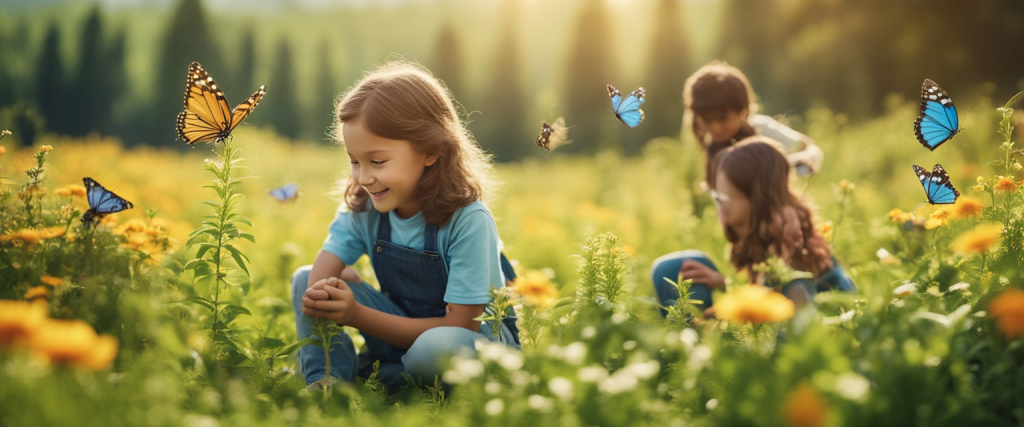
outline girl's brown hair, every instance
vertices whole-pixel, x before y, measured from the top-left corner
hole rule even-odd
[[[746,109],[749,115],[757,112],[756,98],[747,77],[738,69],[723,62],[715,61],[705,65],[688,77],[685,83],[683,94],[685,108],[683,121],[685,125],[689,126],[701,148],[706,151],[705,172],[707,183],[712,180],[714,159],[720,152],[738,141],[756,134],[755,130],[745,121],[736,135],[730,141],[710,141],[710,134],[699,124],[698,117],[731,112],[739,113]]]
[[[343,145],[342,125],[358,119],[368,131],[383,138],[409,141],[418,152],[437,156],[437,161],[425,170],[416,187],[416,198],[428,223],[445,224],[458,209],[482,198],[494,184],[491,174],[491,159],[474,141],[460,119],[450,94],[443,84],[418,65],[403,61],[393,61],[385,64],[371,71],[359,82],[345,93],[336,105],[333,137]],[[367,209],[368,194],[350,175],[343,183],[346,204],[353,212]]]
[[[732,245],[730,261],[739,270],[747,270],[753,277],[752,270],[753,265],[764,261],[770,255],[782,256],[784,247],[792,257],[786,261],[793,269],[810,272],[817,278],[832,268],[831,250],[828,244],[814,229],[812,210],[789,189],[790,165],[778,142],[764,136],[753,136],[745,139],[722,151],[715,160],[715,170],[724,175],[735,188],[747,196],[750,201],[750,221],[746,235],[741,235],[729,226],[724,227],[726,236]],[[790,244],[783,235],[783,220],[786,216],[784,209],[794,209],[798,219],[803,242],[803,248],[785,247]]]

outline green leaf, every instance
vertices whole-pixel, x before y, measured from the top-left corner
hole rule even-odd
[[[256,244],[254,235],[251,234],[243,231],[239,233],[238,237],[244,239]]]
[[[251,277],[247,265],[249,261],[247,257],[240,251],[232,245],[227,244],[223,247],[230,252],[232,257],[238,265],[245,273],[247,277]]]
[[[213,310],[215,305],[214,305],[213,301],[199,296],[191,296],[187,298],[186,297],[185,301],[195,303],[203,306],[208,309]]]
[[[315,345],[319,346],[321,342],[319,338],[311,336],[282,348],[277,351],[274,357],[279,357],[284,356],[290,354],[296,350],[307,345]]]
[[[246,308],[242,306],[232,304],[228,304],[223,307],[222,312],[233,313],[238,314],[251,315],[251,312]]]
[[[271,337],[263,337],[260,341],[260,345],[261,347],[270,349],[283,347],[285,346],[285,342],[279,339]]]
[[[203,258],[208,251],[217,247],[215,243],[204,242],[202,243],[198,243],[194,246],[198,247],[197,254],[196,252],[195,258],[199,259]]]

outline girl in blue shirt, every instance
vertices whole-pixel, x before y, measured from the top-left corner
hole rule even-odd
[[[344,144],[352,171],[345,183],[345,202],[330,225],[326,240],[313,265],[300,268],[292,277],[293,302],[299,339],[311,336],[310,318],[321,318],[358,329],[366,339],[367,352],[357,357],[353,343],[345,333],[336,337],[330,355],[331,375],[347,381],[368,373],[374,361],[380,361],[380,379],[391,388],[402,383],[402,371],[432,383],[446,357],[456,354],[474,355],[476,340],[498,340],[517,347],[518,334],[513,321],[504,322],[497,334],[478,320],[490,299],[490,289],[505,286],[505,273],[495,221],[480,199],[491,184],[489,157],[476,145],[460,120],[446,88],[427,72],[410,64],[396,62],[372,71],[342,97],[336,108],[335,138]],[[300,365],[308,384],[323,379],[326,363],[322,348],[313,345],[300,348]],[[365,282],[344,282],[342,270],[368,254],[381,290]]]

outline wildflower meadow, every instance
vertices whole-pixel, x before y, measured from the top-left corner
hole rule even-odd
[[[442,378],[390,393],[374,378],[310,393],[296,369],[296,340],[288,297],[289,273],[312,260],[339,200],[329,195],[337,183],[314,171],[333,170],[336,179],[347,171],[339,147],[289,143],[266,131],[240,129],[230,141],[185,152],[122,148],[115,140],[51,138],[32,148],[6,147],[0,159],[0,216],[0,417],[8,425],[98,424],[111,425],[334,425],[351,421],[370,426],[404,423],[547,425],[1017,425],[1024,417],[1024,221],[1024,200],[1012,105],[978,108],[971,126],[980,132],[959,136],[955,143],[981,160],[946,162],[963,194],[955,205],[927,206],[908,162],[893,161],[918,148],[904,138],[916,106],[908,103],[875,120],[852,126],[827,110],[810,111],[807,124],[830,157],[822,174],[797,183],[819,210],[818,223],[860,288],[856,294],[823,293],[802,310],[770,289],[745,286],[745,277],[728,272],[729,291],[720,297],[718,320],[703,320],[684,297],[674,307],[657,307],[648,271],[652,258],[678,248],[700,247],[724,265],[724,240],[708,198],[693,180],[702,165],[697,148],[668,138],[649,141],[642,156],[626,158],[609,151],[587,159],[554,155],[498,166],[502,189],[489,202],[520,279],[495,301],[517,308],[523,351],[483,345],[478,359],[453,359]],[[86,227],[79,218],[88,207],[81,177],[90,176],[135,205]],[[266,192],[284,180],[303,183],[299,197],[281,203]],[[865,143],[880,144],[872,160],[851,164],[841,160]],[[277,161],[285,154],[310,168],[285,168]],[[121,167],[104,170],[81,160],[89,156]],[[367,278],[373,274],[363,260],[355,266]],[[323,324],[325,334],[353,332]],[[794,274],[767,264],[770,274]]]

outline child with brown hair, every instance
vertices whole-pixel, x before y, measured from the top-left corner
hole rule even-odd
[[[753,135],[723,150],[714,158],[714,175],[709,182],[720,222],[730,245],[730,263],[738,270],[747,273],[751,283],[765,284],[765,278],[755,272],[753,267],[772,256],[779,257],[792,269],[811,273],[813,279],[799,279],[782,285],[782,292],[799,305],[810,301],[817,292],[835,289],[849,292],[856,289],[851,279],[837,263],[828,244],[814,228],[812,210],[789,188],[790,164],[779,143],[765,137]],[[652,277],[659,300],[666,307],[679,298],[678,290],[664,279],[676,280],[680,273],[684,279],[693,279],[694,299],[703,301],[705,308],[712,306],[711,289],[724,289],[724,278],[708,257],[700,251],[688,250],[662,256],[653,263]],[[788,236],[783,218],[789,216],[799,232],[799,240]]]
[[[518,333],[513,318],[507,318],[498,332],[478,321],[491,299],[490,289],[501,287],[515,275],[501,256],[494,217],[480,199],[492,186],[490,159],[472,139],[458,115],[447,89],[429,73],[411,64],[395,61],[370,72],[343,96],[336,106],[335,138],[344,145],[352,171],[345,184],[345,201],[329,228],[327,238],[313,265],[300,268],[292,277],[293,303],[299,339],[311,336],[310,318],[325,319],[357,329],[365,337],[367,352],[358,355],[349,336],[340,334],[330,352],[331,375],[347,381],[367,375],[373,362],[380,360],[380,378],[389,388],[401,384],[403,371],[431,382],[446,357],[459,353],[473,355],[476,340],[498,340],[518,347]],[[321,347],[309,345],[300,349],[300,366],[308,384],[324,379],[326,360]],[[343,270],[368,254],[381,290],[365,282],[346,283]]]
[[[780,123],[769,116],[758,114],[755,94],[746,76],[738,69],[723,62],[716,61],[703,66],[686,79],[683,96],[686,107],[684,114],[684,125],[690,128],[702,149],[706,151],[705,180],[710,185],[712,163],[717,153],[743,139],[755,135],[766,136],[782,144],[789,162],[801,176],[813,175],[820,170],[823,160],[823,153],[812,139]]]

